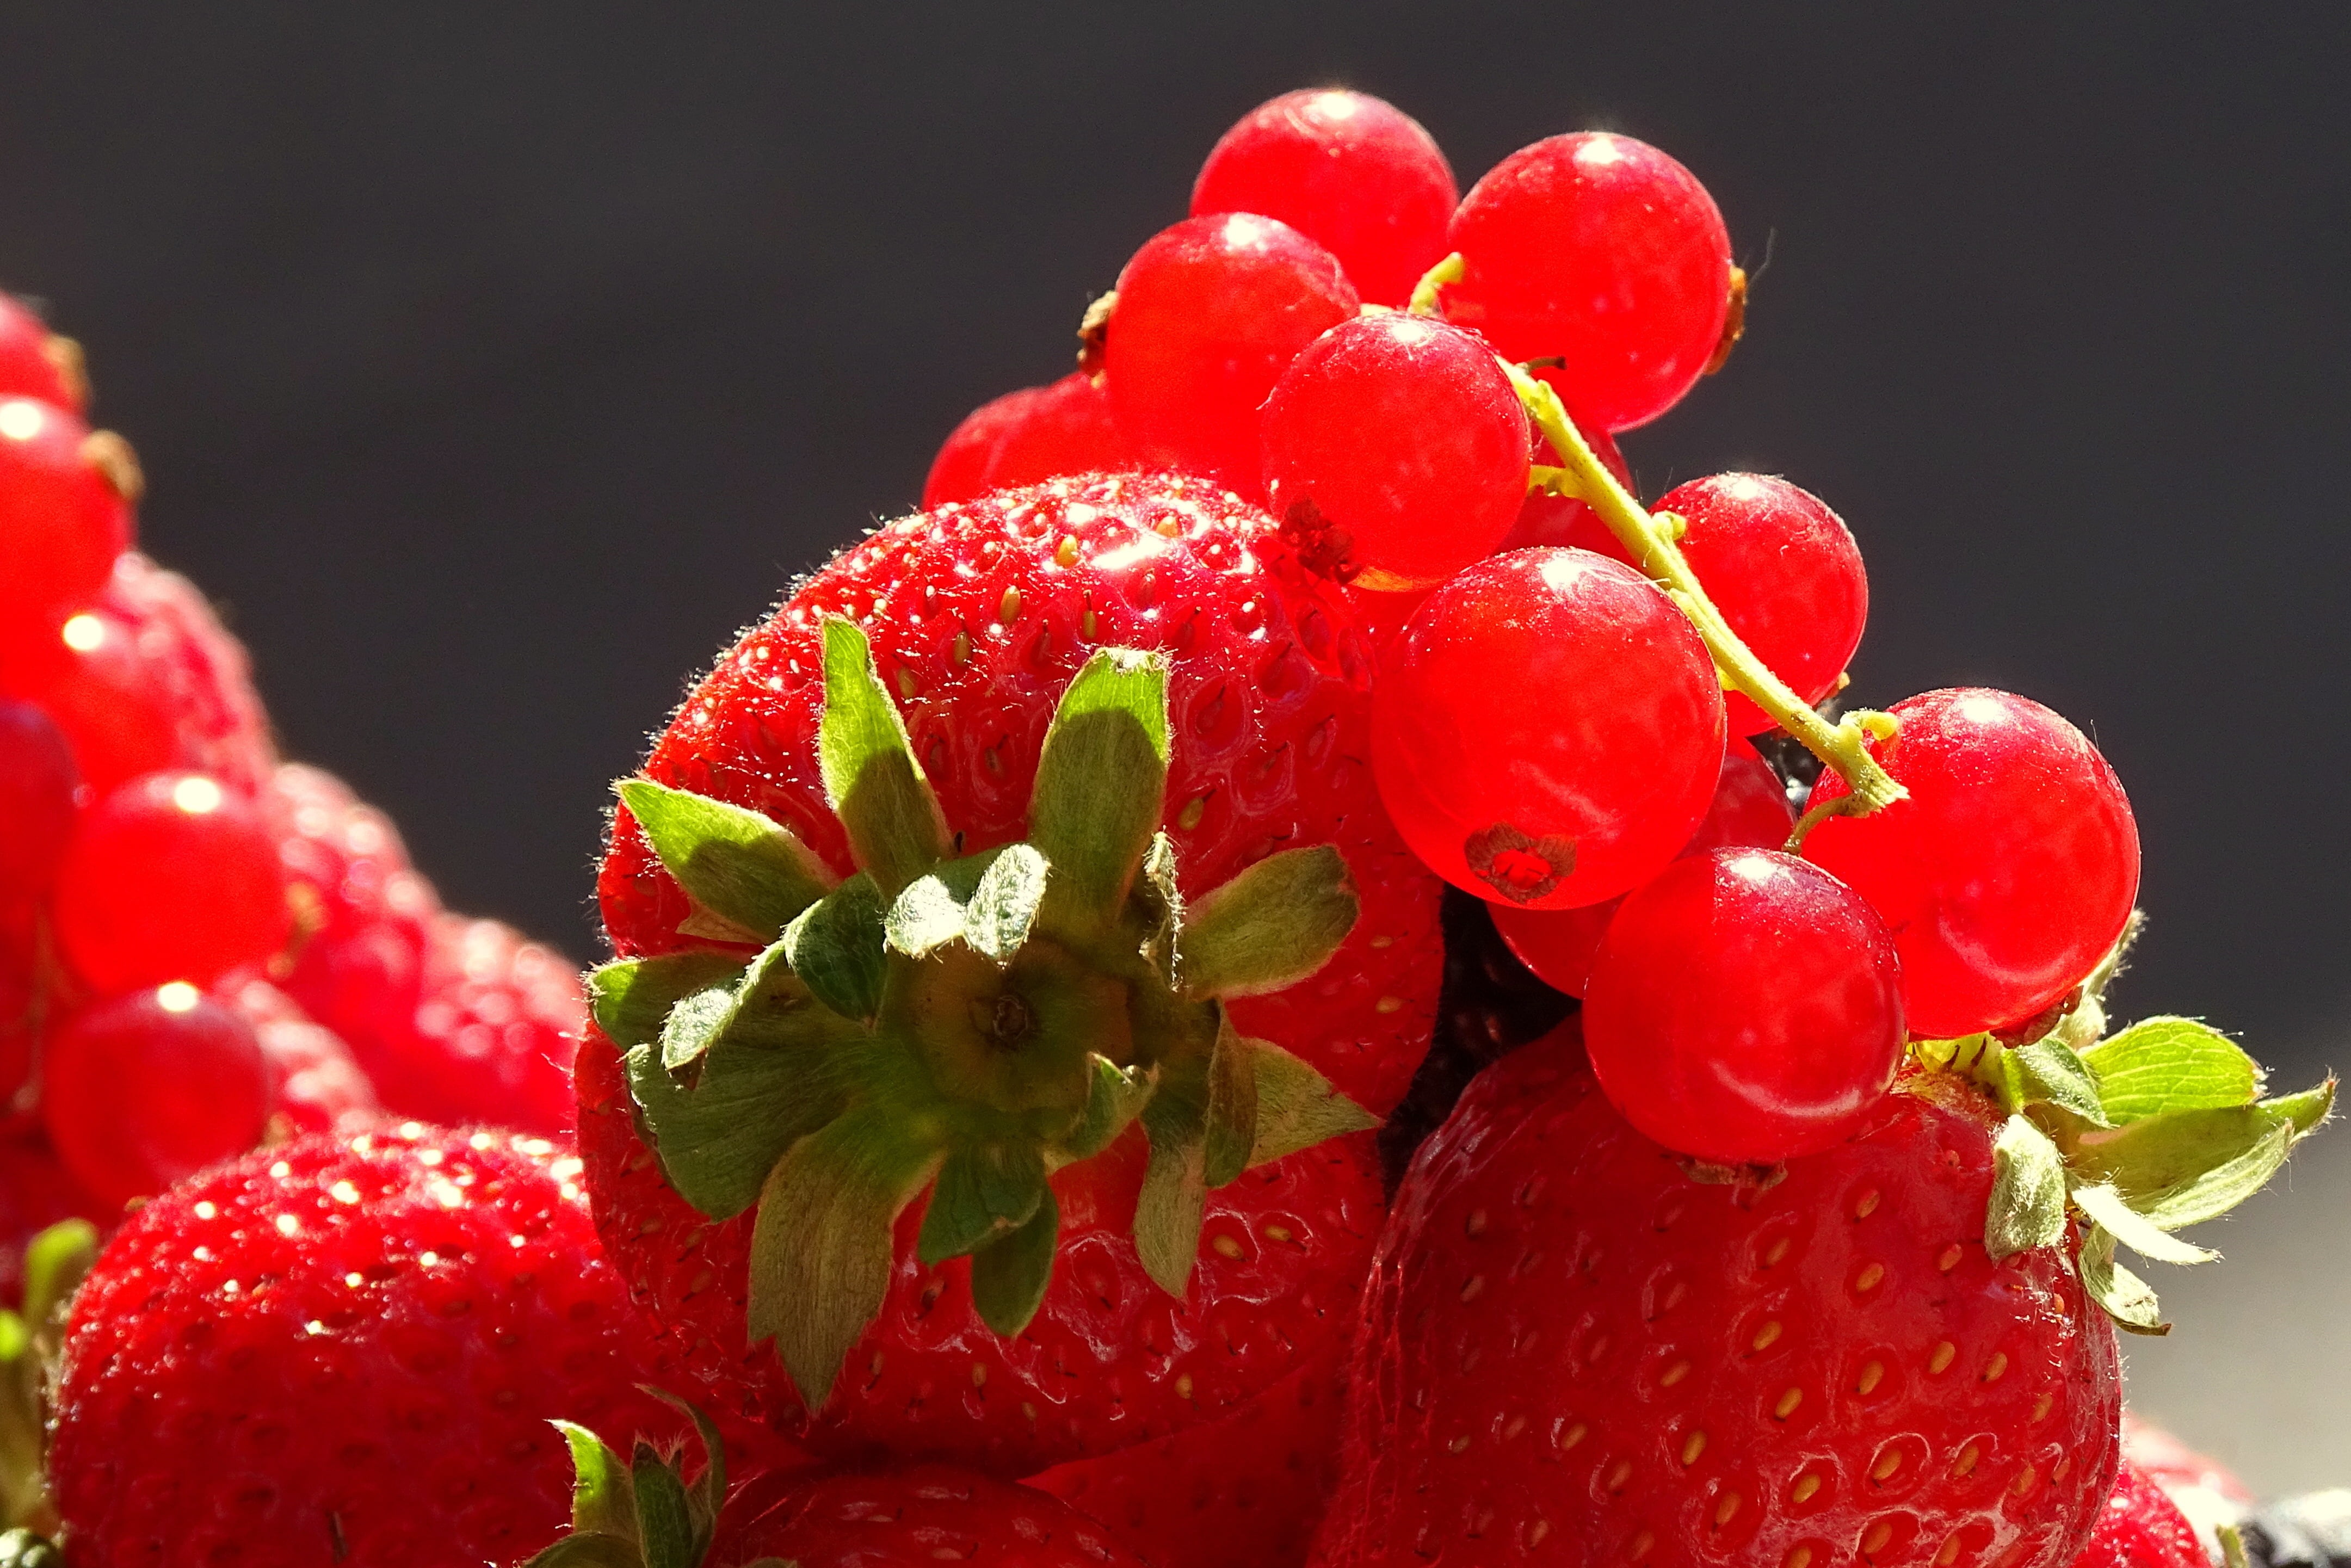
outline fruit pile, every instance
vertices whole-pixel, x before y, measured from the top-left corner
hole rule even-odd
[[[852,542],[723,653],[618,791],[597,890],[613,958],[587,976],[571,1145],[531,1067],[559,1054],[500,1022],[551,1019],[504,933],[441,924],[385,823],[315,771],[274,768],[235,651],[178,580],[127,556],[123,449],[80,434],[63,382],[0,405],[16,483],[10,651],[5,859],[48,1146],[96,1196],[149,1198],[97,1256],[71,1226],[31,1244],[20,1315],[0,1320],[2,1563],[832,1564],[955,1561],[1189,1568],[1559,1563],[2176,1568],[2244,1552],[2234,1483],[2142,1432],[2126,1460],[2116,1335],[2167,1326],[2117,1249],[2173,1264],[2212,1256],[2176,1235],[2252,1194],[2330,1112],[2334,1083],[2279,1097],[2228,1037],[2178,1017],[2110,1029],[2107,995],[2137,923],[2139,841],[2121,783],[2077,727],[2022,695],[1960,688],[1837,714],[1868,600],[1855,538],[1827,505],[1779,477],[1727,473],[1641,503],[1613,437],[1669,410],[1740,339],[1747,289],[1712,199],[1679,162],[1622,135],[1560,135],[1511,154],[1461,197],[1434,141],[1379,99],[1321,90],[1263,105],[1215,147],[1185,219],[1146,241],[1080,325],[1078,370],[975,411],[937,453],[920,511]],[[446,940],[475,990],[437,987]]]

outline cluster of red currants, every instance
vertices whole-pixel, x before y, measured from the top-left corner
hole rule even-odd
[[[78,350],[15,299],[0,294],[0,1298],[12,1291],[16,1249],[32,1229],[76,1212],[97,1219],[256,1142],[398,1114],[551,1130],[570,1121],[568,1058],[583,1014],[574,966],[503,926],[448,914],[411,866],[393,826],[328,773],[278,761],[243,652],[194,587],[132,549],[141,479],[127,443],[84,424],[88,391]]]
[[[1643,508],[1612,436],[1662,414],[1726,358],[1745,324],[1746,286],[1716,204],[1690,172],[1656,148],[1609,132],[1555,136],[1510,154],[1459,200],[1445,157],[1418,124],[1379,99],[1332,89],[1277,98],[1231,129],[1200,172],[1189,217],[1147,240],[1084,320],[1077,372],[983,405],[951,434],[928,474],[926,506],[1080,471],[1166,465],[1211,476],[1271,511],[1308,566],[1345,584],[1379,650],[1373,768],[1405,840],[1444,879],[1489,901],[1510,946],[1545,981],[1585,1000],[1584,1036],[1601,1082],[1631,1122],[1667,1146],[1723,1165],[1772,1163],[1847,1137],[1892,1082],[1907,1040],[1996,1031],[2024,1039],[2064,1005],[2122,937],[2137,892],[2139,852],[2130,808],[2110,768],[2073,725],[2028,698],[1990,690],[1939,690],[1832,726],[1814,710],[1840,691],[1866,617],[1867,580],[1851,533],[1822,501],[1780,477],[1729,473],[1686,483]],[[1802,821],[1749,739],[1785,728],[1826,761]]]

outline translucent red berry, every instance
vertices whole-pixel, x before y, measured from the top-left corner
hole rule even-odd
[[[86,401],[78,350],[52,335],[44,322],[16,298],[0,292],[0,397],[26,397],[78,413]]]
[[[1860,640],[1867,615],[1867,580],[1860,553],[1843,520],[1817,497],[1779,477],[1734,473],[1689,481],[1658,498],[1652,510],[1681,516],[1687,526],[1679,544],[1692,569],[1724,618],[1755,654],[1809,705],[1834,693]],[[1629,553],[1587,507],[1565,542],[1630,560]],[[1774,721],[1740,693],[1727,694],[1732,733],[1750,736],[1774,727]]]
[[[0,699],[0,898],[26,898],[45,893],[62,857],[74,821],[79,777],[70,748],[56,726],[40,708],[26,703]]]
[[[1191,214],[1254,213],[1281,220],[1332,252],[1367,301],[1402,307],[1420,277],[1447,254],[1446,229],[1458,196],[1453,173],[1436,141],[1420,124],[1381,99],[1342,89],[1309,89],[1286,94],[1258,107],[1226,132],[1211,152],[1192,191]]]
[[[0,642],[30,641],[47,635],[103,590],[115,557],[128,546],[131,535],[130,510],[101,472],[83,456],[83,444],[90,433],[74,414],[47,403],[22,397],[0,400]]]
[[[1669,1149],[1726,1165],[1769,1164],[1823,1149],[1855,1132],[1891,1082],[1905,1043],[1900,977],[1892,941],[1869,903],[1817,868],[1781,852],[1729,848],[1683,859],[1626,898],[1594,956],[1583,1014],[1584,1040],[1593,1071],[1613,1103],[1639,1131]]]
[[[1106,394],[1088,374],[1075,372],[1046,386],[1021,389],[992,400],[966,417],[943,444],[927,476],[921,504],[925,509],[977,497],[993,490],[1033,484],[1061,475],[1126,467],[1137,462],[1133,444],[1117,426]]]
[[[1260,423],[1267,504],[1310,569],[1372,591],[1431,585],[1493,550],[1516,520],[1527,489],[1528,423],[1517,396],[1490,349],[1469,332],[1426,319],[1391,313],[1342,321],[1304,350],[1285,370],[1264,405]]]
[[[1159,233],[1133,256],[1121,275],[1104,340],[1103,369],[1112,406],[1145,461],[1196,472],[1254,495],[1259,473],[1258,411],[1288,362],[1323,332],[1359,312],[1357,292],[1331,253],[1280,221],[1246,213],[1190,218]]]
[[[1900,954],[1909,1027],[1925,1037],[1948,1038],[2029,1020],[2078,986],[2121,936],[2136,897],[2141,862],[2134,815],[2118,779],[2094,745],[2061,716],[2027,698],[1992,689],[1959,688],[1928,692],[1892,707],[1900,731],[1872,747],[1881,766],[1909,790],[1909,798],[1863,818],[1829,818],[1810,832],[1802,854],[1867,897],[1892,930]],[[1814,804],[1847,794],[1843,779],[1829,770],[1812,791]]]
[[[1683,858],[1721,848],[1745,847],[1778,850],[1786,842],[1795,818],[1779,778],[1745,741],[1733,738],[1727,747],[1715,793],[1703,821],[1681,852]],[[1563,910],[1530,909],[1497,903],[1490,907],[1494,925],[1511,952],[1539,978],[1566,995],[1580,997],[1584,993],[1592,960],[1609,923],[1623,902],[1621,898],[1593,905]]]
[[[204,984],[235,966],[265,959],[283,945],[288,930],[287,904],[276,842],[251,799],[226,790],[206,775],[166,771],[144,776],[121,786],[88,810],[59,869],[54,904],[57,939],[74,971],[101,994],[181,978]]]
[[[1732,263],[1727,230],[1711,197],[1688,170],[1661,151],[1628,137],[1589,131],[1550,138],[1510,154],[1474,185],[1451,220],[1448,246],[1465,257],[1465,275],[1442,294],[1447,319],[1481,332],[1505,357],[1521,361],[1558,356],[1564,365],[1543,371],[1576,418],[1612,431],[1645,424],[1677,402],[1702,372],[1721,337],[1728,311]]]
[[[270,1078],[253,1029],[231,1009],[184,982],[174,982],[99,1004],[73,1017],[48,1039],[43,1055],[42,1113],[51,1143],[68,1170],[100,1203],[114,1210],[133,1197],[155,1194],[210,1164],[254,1145],[269,1113]]]
[[[1602,902],[1644,882],[1682,849],[1708,809],[1724,755],[1723,709],[1715,668],[1689,622],[1652,582],[1621,564],[1583,550],[1522,549],[1476,563],[1431,593],[1384,660],[1374,695],[1374,767],[1382,798],[1407,844],[1441,877],[1489,899],[1551,910]]]

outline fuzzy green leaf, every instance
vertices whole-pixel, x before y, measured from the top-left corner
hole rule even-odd
[[[879,1311],[893,1264],[893,1227],[899,1212],[932,1175],[940,1152],[911,1143],[890,1113],[870,1106],[852,1110],[795,1145],[776,1166],[760,1194],[748,1270],[747,1335],[752,1343],[771,1340],[810,1414],[823,1407],[847,1354]]]
[[[1060,1154],[1071,1161],[1089,1159],[1105,1148],[1135,1119],[1157,1086],[1157,1071],[1153,1068],[1123,1069],[1097,1052],[1089,1052],[1085,1061],[1090,1074],[1089,1098],[1075,1125],[1061,1145]]]
[[[2077,1183],[2112,1185],[2133,1208],[2151,1217],[2160,1206],[2174,1205],[2166,1212],[2210,1218],[2249,1195],[2274,1170],[2295,1133],[2291,1118],[2255,1105],[2179,1111],[2143,1119],[2108,1133],[2087,1132],[2074,1140],[2068,1162]],[[2196,1221],[2182,1218],[2163,1222],[2168,1229]],[[2279,1147],[2262,1153],[2273,1142]]]
[[[645,1568],[700,1568],[692,1509],[683,1483],[674,1468],[648,1443],[638,1441],[630,1469],[636,1499],[637,1533]]]
[[[949,839],[937,802],[913,752],[904,724],[876,668],[865,633],[850,621],[833,616],[822,627],[825,703],[819,731],[820,763],[827,796],[847,832],[854,859],[885,894],[893,896],[946,854]]]
[[[2126,1332],[2153,1336],[2168,1335],[2170,1325],[2161,1319],[2156,1294],[2146,1283],[2115,1262],[2116,1238],[2100,1227],[2093,1226],[2082,1247],[2078,1261],[2080,1276],[2086,1292]]]
[[[2053,1034],[2030,1045],[2006,1050],[2001,1057],[2005,1082],[2004,1102],[2011,1112],[2034,1103],[2055,1104],[2096,1127],[2110,1125],[2098,1080],[2084,1060]]]
[[[2335,1096],[2336,1082],[2331,1075],[2325,1082],[2307,1091],[2262,1101],[2257,1107],[2274,1115],[2285,1117],[2294,1125],[2297,1138],[2308,1135],[2328,1118]]]
[[[2249,1104],[2260,1092],[2260,1071],[2250,1056],[2227,1037],[2199,1021],[2172,1016],[2140,1020],[2084,1052],[2084,1060],[2096,1072],[2107,1116],[2118,1125],[2175,1112],[2230,1108]]]
[[[746,966],[740,956],[705,950],[690,950],[653,957],[615,961],[592,970],[586,978],[591,1013],[600,1029],[622,1050],[658,1041],[672,1009],[686,996],[718,986],[731,986]]]
[[[642,779],[621,780],[614,787],[658,857],[695,904],[761,942],[772,941],[786,924],[831,888],[836,879],[794,833],[760,813]]]
[[[1257,1137],[1259,1116],[1258,1080],[1253,1062],[1255,1043],[1239,1036],[1223,1008],[1217,1007],[1218,1030],[1208,1061],[1207,1110],[1202,1134],[1202,1179],[1210,1189],[1228,1185],[1247,1169]]]
[[[1205,1178],[1204,1107],[1164,1088],[1144,1107],[1140,1116],[1150,1140],[1150,1154],[1135,1209],[1134,1240],[1146,1273],[1168,1293],[1182,1299],[1197,1256],[1207,1187]]]
[[[718,986],[682,998],[671,1010],[660,1034],[660,1055],[664,1069],[673,1071],[683,1070],[702,1057],[711,1047],[735,1013],[735,997],[732,986]]]
[[[643,1553],[633,1537],[626,1539],[602,1533],[574,1533],[560,1538],[530,1558],[524,1568],[645,1568]]]
[[[97,1228],[87,1219],[74,1218],[52,1224],[36,1234],[26,1245],[22,1269],[24,1282],[22,1299],[24,1321],[37,1338],[53,1325],[62,1322],[70,1306],[72,1297],[97,1258],[100,1240]]]
[[[2123,1244],[2152,1260],[2188,1266],[2214,1260],[2219,1254],[2176,1239],[2126,1205],[2116,1188],[2105,1183],[2075,1187],[2072,1194],[2073,1202],[2092,1220]]]
[[[1326,844],[1282,852],[1257,862],[1196,901],[1186,914],[1180,939],[1179,975],[1187,995],[1237,997],[1280,990],[1315,973],[1326,964],[1353,927],[1359,907],[1344,859],[1334,846]]]
[[[2064,1163],[2048,1135],[2020,1113],[2011,1115],[1993,1143],[1994,1181],[1986,1219],[1985,1247],[1994,1260],[2022,1251],[2056,1244],[2064,1235],[2066,1186]]]
[[[724,1038],[748,1043],[791,1041],[799,1031],[799,1014],[811,1008],[813,998],[791,969],[783,941],[769,944],[728,986],[693,994],[680,1000],[663,1027],[660,1043],[664,1066],[674,1072],[689,1068]]]
[[[726,1455],[724,1440],[715,1424],[699,1406],[660,1387],[647,1384],[638,1385],[641,1392],[665,1404],[689,1418],[702,1444],[705,1461],[702,1472],[686,1492],[696,1535],[696,1562],[706,1554],[719,1512],[727,1495]]]
[[[964,936],[972,947],[998,964],[1006,963],[1027,942],[1047,888],[1050,868],[1045,855],[1026,842],[1006,845],[982,873],[964,913]]]
[[[957,1148],[947,1155],[935,1181],[917,1243],[917,1256],[925,1266],[975,1252],[1025,1225],[1049,1197],[1042,1158],[1033,1145],[987,1145]]]
[[[1063,693],[1043,745],[1030,800],[1030,841],[1054,869],[1054,904],[1079,924],[1099,926],[1115,918],[1162,817],[1170,746],[1166,692],[1169,668],[1164,655],[1107,648],[1095,653]]]
[[[1044,1186],[1035,1212],[1017,1228],[988,1242],[971,1258],[970,1284],[975,1306],[984,1322],[999,1336],[1011,1337],[1025,1329],[1039,1309],[1050,1279],[1058,1244],[1059,1208],[1050,1186]]]
[[[902,890],[886,913],[883,924],[886,946],[913,957],[925,957],[951,943],[967,940],[969,905],[991,867],[1013,846],[1002,846],[973,855],[942,862]]]
[[[793,1143],[839,1115],[845,1103],[840,1066],[845,1050],[860,1038],[853,1024],[810,1008],[801,1017],[799,1037],[789,1043],[720,1041],[704,1057],[695,1083],[682,1086],[662,1065],[653,1046],[634,1047],[626,1057],[632,1095],[643,1111],[664,1176],[683,1198],[711,1218],[729,1218],[755,1203],[768,1174]]]
[[[1254,1040],[1251,1061],[1257,1077],[1258,1115],[1255,1143],[1249,1162],[1252,1166],[1276,1160],[1332,1138],[1380,1126],[1380,1119],[1334,1088],[1324,1075],[1299,1057],[1270,1042]]]
[[[803,913],[783,934],[782,945],[793,970],[817,998],[843,1018],[870,1020],[879,1009],[886,972],[883,896],[873,877],[862,872]]]
[[[17,1312],[0,1307],[0,1369],[8,1369],[30,1353],[32,1346],[32,1334]]]
[[[1163,984],[1172,989],[1177,985],[1177,945],[1186,910],[1177,880],[1176,857],[1172,841],[1165,831],[1155,832],[1144,858],[1137,891],[1148,900],[1154,917],[1140,947],[1141,956],[1151,965]]]
[[[2219,1217],[2258,1192],[2285,1161],[2296,1136],[2292,1121],[2278,1117],[2267,1135],[2234,1157],[2207,1169],[2189,1181],[2168,1189],[2134,1206],[2148,1221],[2168,1230],[2181,1228]]]
[[[567,1442],[574,1469],[571,1528],[575,1535],[602,1534],[633,1542],[637,1533],[633,1483],[627,1464],[590,1429],[559,1418],[551,1422]]]

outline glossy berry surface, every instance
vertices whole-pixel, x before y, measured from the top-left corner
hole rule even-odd
[[[1781,849],[1793,826],[1794,815],[1779,778],[1744,741],[1734,739],[1728,745],[1714,796],[1703,821],[1681,852],[1684,857],[1722,848]],[[1544,983],[1567,995],[1582,998],[1602,936],[1623,901],[1621,897],[1598,904],[1556,911],[1522,908],[1497,902],[1489,906],[1494,925],[1512,954]]]
[[[2154,1478],[2126,1458],[2090,1542],[2074,1559],[2070,1568],[2210,1568],[2210,1562],[2191,1522]]]
[[[1393,313],[1342,321],[1297,355],[1276,383],[1259,416],[1267,504],[1311,568],[1365,590],[1401,590],[1431,585],[1493,550],[1517,520],[1526,493],[1528,423],[1510,381],[1487,346],[1467,331],[1426,319]]]
[[[89,432],[74,414],[56,406],[20,397],[0,399],[0,556],[9,566],[0,576],[0,641],[34,641],[50,632],[104,588],[114,558],[131,542],[131,511],[99,469],[84,458],[82,446]]]
[[[1604,1090],[1632,1125],[1666,1147],[1720,1165],[1769,1165],[1823,1149],[1847,1136],[1876,1113],[1905,1046],[1899,972],[1884,923],[1859,895],[1805,862],[1769,850],[1723,849],[1685,858],[1626,897],[1594,955],[1583,1014],[1586,1049]]]
[[[153,1195],[212,1163],[249,1148],[258,1140],[271,1108],[271,1079],[253,1028],[226,1005],[185,983],[177,982],[103,1001],[72,1017],[44,1042],[41,1108],[49,1141],[72,1176],[110,1212],[133,1198]]]
[[[1146,241],[1122,270],[1104,341],[1103,374],[1113,409],[1147,463],[1185,469],[1254,494],[1259,472],[1258,411],[1286,365],[1321,334],[1358,311],[1358,293],[1331,253],[1281,222],[1247,213],[1188,218]]]
[[[1804,855],[1874,904],[1893,935],[1901,961],[1907,1015],[1914,1033],[1943,1039],[2029,1020],[2077,987],[2119,939],[2137,895],[2141,857],[2134,816],[2120,782],[2089,739],[2059,715],[2025,697],[1984,688],[1952,688],[1910,697],[1889,710],[1901,725],[1894,740],[1873,743],[1874,754],[1911,797],[1864,818],[1829,818],[1805,840]],[[1843,779],[1825,771],[1812,794],[1814,804],[1846,793]]]
[[[55,339],[40,318],[14,297],[0,292],[0,398],[28,398],[79,413],[87,398],[76,350],[59,347],[65,340]]]
[[[1627,567],[1583,550],[1520,550],[1476,563],[1431,594],[1384,661],[1374,702],[1374,765],[1382,798],[1407,843],[1442,878],[1490,900],[1553,910],[1603,902],[1646,880],[1678,852],[1705,814],[1718,780],[1724,749],[1723,711],[1715,668],[1691,624],[1655,585]]]
[[[1867,580],[1860,553],[1843,520],[1814,496],[1775,476],[1733,473],[1690,481],[1659,497],[1651,510],[1680,516],[1687,526],[1679,542],[1685,558],[1726,620],[1759,659],[1809,705],[1833,694],[1861,638],[1867,616]],[[1629,560],[1629,554],[1588,507],[1565,542]],[[1774,727],[1774,722],[1741,693],[1725,694],[1732,733],[1751,736]]]
[[[46,892],[62,857],[76,813],[79,775],[67,740],[41,709],[29,704],[0,699],[0,897],[25,898]]]
[[[925,508],[974,498],[995,489],[1026,486],[1063,475],[1128,468],[1137,462],[1134,445],[1116,424],[1106,392],[1086,373],[1075,372],[1048,385],[1017,390],[989,402],[967,415],[943,444],[927,476],[921,503]]]
[[[289,931],[286,893],[274,839],[255,804],[202,774],[168,772],[147,775],[123,785],[89,809],[58,872],[55,905],[57,938],[74,970],[99,993],[183,978],[204,984],[234,967],[266,958],[281,946]]]
[[[249,970],[225,981],[216,993],[253,1029],[270,1082],[270,1134],[273,1139],[313,1133],[357,1134],[388,1118],[373,1085],[345,1041],[308,1016],[287,995]]]
[[[749,1481],[722,1513],[710,1561],[715,1567],[762,1560],[789,1562],[795,1568],[927,1568],[945,1561],[1018,1568],[1140,1568],[1145,1560],[1123,1549],[1113,1532],[1040,1491],[943,1464],[910,1464],[831,1474],[772,1473]]]
[[[1343,89],[1309,89],[1284,94],[1251,110],[1220,138],[1194,184],[1190,211],[1195,215],[1252,212],[1285,222],[1333,253],[1367,301],[1402,308],[1420,277],[1447,254],[1446,234],[1458,197],[1454,174],[1435,141],[1418,122],[1379,98]]]
[[[1465,256],[1465,275],[1442,294],[1447,319],[1482,333],[1504,357],[1520,361],[1558,355],[1565,367],[1544,371],[1574,417],[1614,432],[1647,423],[1677,402],[1699,376],[1715,350],[1727,319],[1731,263],[1728,232],[1711,198],[1691,172],[1665,152],[1629,137],[1584,131],[1546,139],[1510,154],[1474,185],[1451,220],[1447,247]]]

